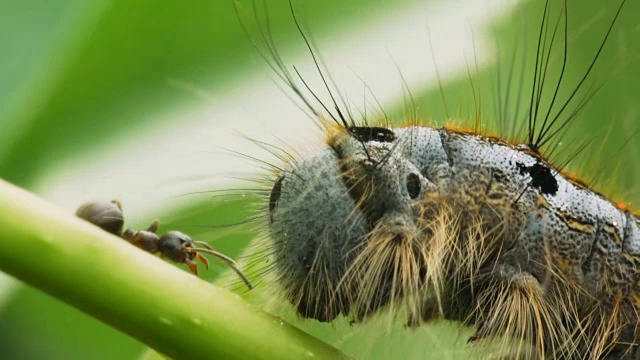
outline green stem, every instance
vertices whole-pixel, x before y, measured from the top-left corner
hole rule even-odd
[[[0,180],[0,269],[33,286],[128,334],[169,357],[199,359],[211,358],[226,359],[302,359],[306,358],[327,359],[346,358],[343,353],[275,317],[252,308],[237,295],[208,283],[153,256],[132,246],[126,242],[49,204],[26,191]]]

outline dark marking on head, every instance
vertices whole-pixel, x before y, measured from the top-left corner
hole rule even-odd
[[[528,174],[531,176],[531,186],[540,190],[542,194],[551,195],[555,195],[559,188],[558,183],[550,168],[540,163],[536,163],[531,166],[526,166],[519,162],[515,164],[519,168],[521,175]]]
[[[420,195],[421,189],[421,184],[419,176],[414,173],[410,173],[407,177],[406,182],[406,187],[410,198],[414,200]]]
[[[358,140],[362,142],[378,141],[379,142],[392,142],[396,139],[395,134],[392,130],[386,128],[380,127],[367,127],[351,126],[346,128],[347,132],[353,136]]]
[[[395,234],[392,240],[392,243],[399,246],[400,245],[401,245],[405,242],[405,238],[404,236],[400,234]]]
[[[312,265],[315,260],[317,250],[318,249],[314,247],[310,247],[303,252],[298,256],[298,260],[303,269],[307,271],[307,272],[311,270],[312,266]]]
[[[281,195],[282,183],[284,179],[284,176],[280,176],[276,181],[271,191],[269,199],[269,212],[271,223],[273,220],[273,212],[277,206]]]

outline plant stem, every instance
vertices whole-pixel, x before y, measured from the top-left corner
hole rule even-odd
[[[0,269],[137,339],[161,353],[173,358],[208,359],[302,359],[307,358],[326,359],[347,358],[343,353],[277,318],[253,308],[237,295],[206,282],[131,245],[125,241],[71,215],[15,186],[0,180]]]

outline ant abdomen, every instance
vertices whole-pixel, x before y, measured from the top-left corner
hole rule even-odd
[[[85,220],[97,226],[110,233],[120,236],[124,224],[124,220],[120,202],[116,200],[108,201],[103,201],[89,202],[82,205],[76,211],[76,216]]]

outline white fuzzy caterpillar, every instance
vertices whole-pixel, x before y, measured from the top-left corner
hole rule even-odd
[[[406,311],[411,326],[439,317],[478,325],[474,340],[497,335],[523,337],[537,345],[541,357],[598,357],[607,352],[612,359],[627,354],[635,358],[635,328],[637,321],[637,260],[640,255],[640,219],[581,185],[565,179],[528,148],[453,130],[422,127],[408,127],[399,129],[375,129],[363,137],[361,133],[372,128],[340,129],[328,140],[328,148],[303,155],[284,169],[272,190],[269,208],[271,238],[274,246],[278,278],[286,294],[302,316],[329,322],[342,313],[359,322],[385,306]]]
[[[336,104],[323,105],[325,113],[314,108],[276,55],[274,61],[284,80],[320,120],[327,133],[325,147],[288,158],[275,174],[268,201],[269,241],[276,277],[284,294],[301,316],[328,322],[342,314],[359,323],[384,308],[406,316],[406,324],[413,327],[440,317],[477,326],[473,341],[491,337],[522,339],[531,346],[517,347],[511,357],[556,358],[637,358],[640,339],[636,333],[639,305],[640,220],[636,214],[597,193],[584,184],[563,174],[542,155],[540,148],[561,131],[574,116],[558,120],[564,108],[549,122],[538,110],[541,87],[532,86],[527,143],[519,144],[449,127],[437,128],[415,125],[397,128],[353,120]],[[554,22],[549,19],[546,4],[542,28],[550,27],[555,40]],[[536,62],[537,82],[545,79]],[[561,104],[570,104],[573,95]],[[589,74],[590,67],[577,88]]]

